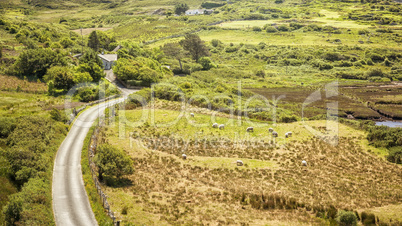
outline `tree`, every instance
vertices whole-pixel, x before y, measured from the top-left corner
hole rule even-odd
[[[55,67],[50,68],[44,77],[44,80],[48,82],[48,81],[53,80],[54,84],[54,88],[58,89],[62,89],[66,91],[73,87],[74,85],[74,76],[70,68],[68,67],[55,66]]]
[[[88,44],[88,48],[89,47],[95,51],[96,52],[98,51],[100,42],[98,38],[97,33],[96,31],[92,31],[89,36]]]
[[[181,3],[176,5],[175,6],[174,10],[175,14],[180,15],[186,12],[189,8],[189,6],[185,3]]]
[[[3,213],[7,224],[5,225],[16,225],[16,223],[20,220],[21,216],[23,201],[18,194],[14,194],[16,195],[12,195],[10,200],[7,205],[3,208]]]
[[[79,62],[81,64],[85,63],[90,64],[91,62],[96,64],[100,67],[103,67],[103,64],[101,59],[99,58],[97,53],[91,49],[90,49],[87,51],[80,57]]]
[[[187,52],[177,43],[167,43],[162,47],[162,51],[166,54],[165,55],[173,58],[178,60],[179,62],[180,67],[181,71],[183,71],[182,62],[181,64],[181,59],[184,58]]]
[[[208,57],[202,57],[199,59],[199,63],[202,65],[203,69],[204,70],[208,70],[217,66],[213,64],[212,60]]]
[[[354,212],[349,211],[345,211],[341,210],[342,211],[339,211],[338,215],[336,219],[336,220],[340,226],[353,226],[357,225],[357,217]]]
[[[54,66],[67,66],[67,61],[65,56],[50,49],[37,48],[39,49],[29,49],[21,53],[17,59],[13,67],[15,74],[21,76],[35,76],[41,79],[47,72],[48,69]]]
[[[111,176],[119,177],[123,175],[128,175],[134,173],[133,163],[129,156],[127,155],[121,150],[109,144],[103,144],[98,147],[94,160],[95,163],[98,168],[99,178],[100,181],[103,181],[103,175],[105,174]]]
[[[86,83],[93,81],[93,79],[89,73],[90,72],[77,72],[75,73],[74,74],[74,82],[75,84]]]
[[[79,65],[76,69],[77,72],[81,73],[85,73],[85,72],[89,73],[92,78],[92,79],[94,82],[98,82],[100,79],[105,77],[105,74],[102,68],[97,64],[93,62],[88,62],[90,63],[84,63]]]
[[[189,34],[185,36],[185,39],[180,41],[181,46],[187,51],[189,52],[194,60],[198,62],[199,58],[204,56],[208,56],[210,54],[208,49],[205,44],[204,41],[202,41],[198,35],[194,34]]]

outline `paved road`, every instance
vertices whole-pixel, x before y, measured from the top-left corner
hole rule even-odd
[[[110,106],[122,101],[124,98],[111,100],[92,107],[82,113],[77,119],[59,149],[55,161],[53,175],[52,195],[53,197],[53,208],[56,225],[61,226],[78,226],[83,225],[87,226],[98,225],[93,212],[91,208],[82,177],[81,164],[81,153],[84,140],[89,130],[93,123],[104,111],[107,106]],[[123,88],[121,90],[124,96],[137,91]]]

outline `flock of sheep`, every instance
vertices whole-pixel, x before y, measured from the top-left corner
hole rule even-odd
[[[226,127],[225,126],[224,124],[213,123],[212,126],[214,128],[218,128],[222,130]],[[272,128],[269,128],[269,132],[271,133],[273,137],[278,137],[278,133]],[[254,128],[252,127],[248,127],[246,130],[246,132],[254,132]],[[285,138],[288,138],[292,136],[292,132],[289,132],[285,133]],[[237,160],[236,164],[238,165],[236,166],[243,166],[243,162],[241,160]],[[302,164],[303,166],[307,166],[307,162],[304,160],[303,159]],[[187,157],[184,153],[182,156],[182,157],[184,160],[188,158]],[[191,118],[192,117],[195,117],[194,113],[190,113]]]

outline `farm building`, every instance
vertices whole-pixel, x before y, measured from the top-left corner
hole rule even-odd
[[[103,64],[105,70],[110,70],[114,64],[115,61],[117,61],[117,54],[98,54],[99,58],[102,60]]]
[[[187,10],[185,13],[185,15],[203,15],[203,14],[207,15],[212,14],[213,10],[212,10],[197,9],[193,10]]]

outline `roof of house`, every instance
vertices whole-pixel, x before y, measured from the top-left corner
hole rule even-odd
[[[120,45],[119,45],[114,49],[113,48],[112,52],[116,52],[123,47]]]
[[[117,54],[98,54],[99,57],[104,60],[110,62],[117,61]]]
[[[202,9],[195,9],[193,10],[188,10],[184,13],[187,15],[193,15],[200,14],[204,14],[204,10]]]

